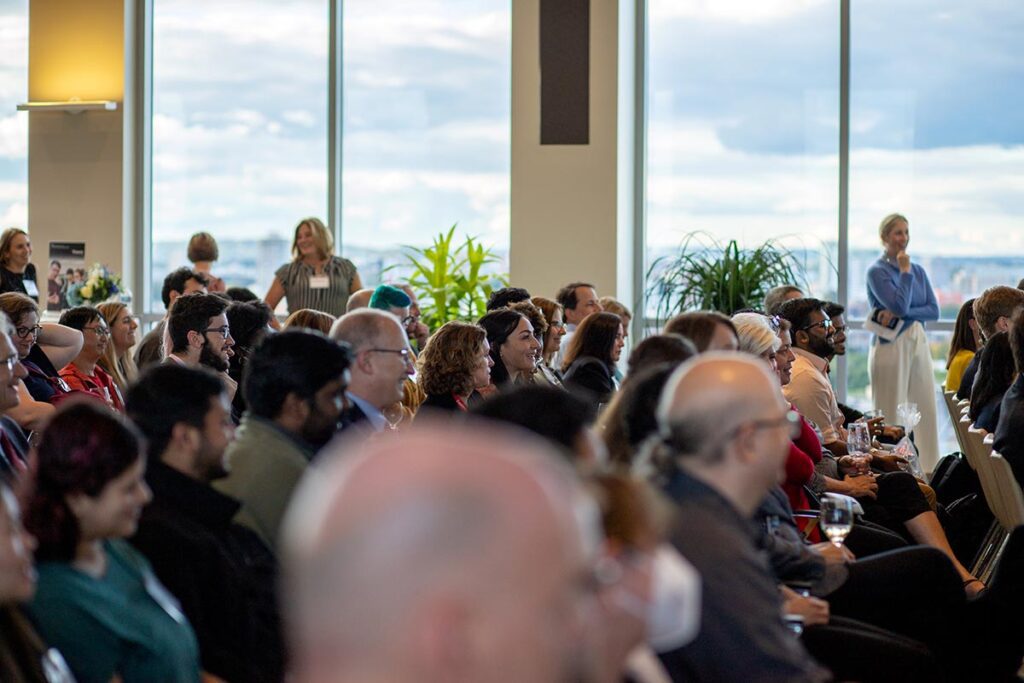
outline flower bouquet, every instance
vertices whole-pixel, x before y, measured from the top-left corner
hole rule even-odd
[[[77,296],[82,302],[94,305],[111,300],[117,300],[123,291],[121,278],[119,274],[112,273],[106,266],[97,263],[92,266],[87,274],[84,282],[77,291]]]

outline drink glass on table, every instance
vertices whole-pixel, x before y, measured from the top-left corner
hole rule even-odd
[[[821,500],[820,511],[820,526],[822,530],[832,543],[838,548],[842,547],[844,540],[851,530],[853,523],[853,511],[849,499],[826,496]]]

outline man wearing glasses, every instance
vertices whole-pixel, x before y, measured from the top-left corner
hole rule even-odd
[[[170,352],[164,362],[190,366],[205,366],[217,372],[224,382],[231,399],[234,395],[238,385],[227,373],[234,343],[226,317],[227,301],[215,295],[198,292],[178,297],[168,316],[168,333],[170,340]]]
[[[358,310],[338,318],[331,331],[331,339],[349,343],[353,357],[348,394],[350,406],[341,417],[340,429],[346,430],[354,426],[360,429],[368,428],[375,432],[383,431],[389,424],[383,412],[403,399],[403,384],[414,371],[414,361],[405,332],[395,315],[370,308]]]
[[[823,445],[837,456],[847,454],[843,425],[844,417],[839,407],[828,377],[828,361],[835,353],[835,329],[832,321],[825,312],[826,302],[811,298],[800,298],[784,302],[779,309],[779,315],[792,323],[792,349],[796,357],[791,370],[791,382],[782,388],[785,396],[801,413],[821,430]]]

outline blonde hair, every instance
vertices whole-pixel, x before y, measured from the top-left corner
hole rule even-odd
[[[0,234],[0,264],[6,265],[11,247],[12,242],[16,236],[21,235],[29,236],[25,230],[15,227],[9,227]]]
[[[633,318],[631,311],[622,303],[610,296],[606,296],[599,299],[603,309],[606,312],[613,313],[620,316],[624,320]]]
[[[97,362],[112,378],[122,393],[126,391],[128,385],[138,377],[138,369],[130,349],[126,350],[122,355],[118,356],[112,337],[103,354]],[[102,316],[113,335],[113,328],[116,320],[122,310],[127,310],[126,304],[119,302],[100,303],[96,308]]]
[[[883,218],[879,226],[879,237],[884,242],[885,240],[897,221],[901,220],[909,225],[909,221],[901,214],[897,213],[893,213]]]
[[[336,320],[335,316],[327,313],[311,309],[300,309],[291,314],[286,320],[283,325],[283,329],[290,329],[290,328],[315,330],[327,335]]]
[[[759,313],[739,313],[731,317],[737,332],[739,350],[760,356],[770,350],[775,352],[781,346],[781,342],[776,332],[772,330],[767,318]]]
[[[298,236],[300,231],[303,226],[309,226],[313,239],[316,245],[318,254],[321,259],[327,259],[333,256],[333,251],[334,243],[333,236],[324,223],[319,218],[313,217],[303,219],[299,222],[295,229],[291,252],[295,261],[301,260],[302,256],[298,247]]]

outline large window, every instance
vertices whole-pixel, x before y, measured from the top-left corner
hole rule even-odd
[[[154,98],[153,142],[152,297],[149,310],[163,310],[158,298],[164,274],[186,262],[185,245],[191,233],[208,230],[219,240],[221,259],[214,272],[230,285],[247,286],[263,297],[278,266],[287,261],[294,227],[305,216],[327,217],[328,0],[239,0],[211,2],[204,0],[157,0],[154,4],[153,86]]]
[[[28,0],[0,0],[0,229],[10,226],[27,227],[27,132],[28,120],[26,112],[15,112],[16,105],[27,100],[28,18]]]
[[[701,230],[720,243],[735,239],[741,247],[751,247],[773,237],[795,252],[805,265],[810,288],[815,295],[833,298],[837,290],[836,257],[838,198],[838,115],[839,61],[838,2],[681,2],[677,0],[649,0],[649,71],[647,247],[648,263],[677,249],[686,234]]]
[[[428,244],[432,236],[458,222],[459,232],[478,237],[504,256],[509,243],[510,103],[510,44],[511,22],[509,0],[359,0],[342,3],[344,84],[342,251],[360,267],[364,284],[380,282],[382,268],[401,262],[400,244]]]

